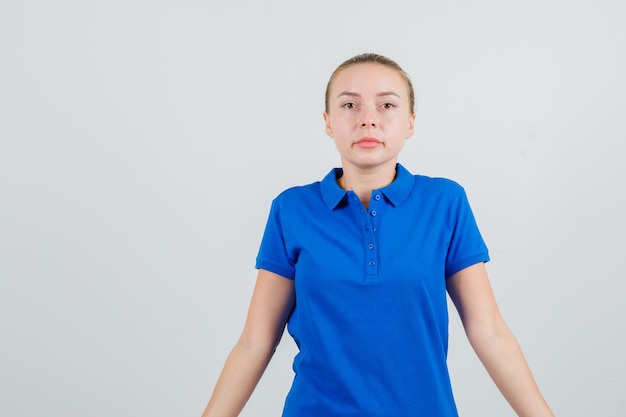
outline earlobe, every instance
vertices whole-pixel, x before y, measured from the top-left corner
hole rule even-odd
[[[416,114],[414,113],[413,112],[410,118],[406,139],[407,139],[413,136],[414,132],[414,125]]]
[[[323,116],[325,125],[325,129],[328,136],[332,138],[334,138],[331,125],[330,124],[330,120],[329,115],[325,112],[324,111]]]

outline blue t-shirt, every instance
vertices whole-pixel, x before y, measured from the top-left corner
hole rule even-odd
[[[286,190],[274,200],[255,266],[295,280],[296,305],[288,321],[288,330],[300,350],[293,363],[295,378],[285,403],[283,417],[451,417],[457,415],[446,363],[448,340],[448,318],[446,294],[446,279],[455,273],[476,263],[489,261],[489,256],[462,187],[450,180],[413,175],[398,163],[394,181],[389,186],[373,191],[367,211],[354,192],[341,189],[336,182],[343,170],[335,168],[320,182]]]

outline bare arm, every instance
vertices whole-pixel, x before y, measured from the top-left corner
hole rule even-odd
[[[207,417],[235,417],[240,413],[252,393],[268,364],[282,335],[286,322],[295,302],[295,294],[293,281],[268,271],[260,269],[243,331],[238,341],[229,355],[216,385],[212,396],[202,416]]]
[[[480,262],[457,273],[448,279],[448,292],[458,311],[471,345],[497,386],[519,417],[553,417],[554,415],[541,394],[537,386],[518,343],[506,324],[497,306],[484,264]]]

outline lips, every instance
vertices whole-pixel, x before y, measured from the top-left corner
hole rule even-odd
[[[354,144],[356,145],[363,148],[373,148],[378,146],[382,144],[383,143],[379,140],[375,138],[371,137],[365,137],[360,139]]]

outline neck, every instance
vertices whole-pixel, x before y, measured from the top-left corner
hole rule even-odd
[[[372,192],[372,190],[382,188],[392,183],[396,174],[396,162],[394,162],[371,169],[365,169],[354,166],[350,164],[343,163],[343,175],[338,179],[338,183],[341,188],[348,190],[353,190],[367,209]]]

